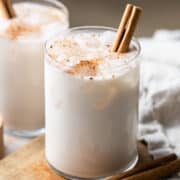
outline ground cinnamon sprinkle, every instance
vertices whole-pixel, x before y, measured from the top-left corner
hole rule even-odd
[[[39,32],[40,32],[41,29],[40,26],[35,25],[33,26],[27,25],[21,22],[17,22],[15,21],[14,23],[13,21],[7,29],[6,32],[9,36],[12,39],[16,39],[17,37],[22,35],[26,33]]]
[[[77,75],[80,74],[84,76],[96,76],[98,71],[98,67],[100,63],[101,64],[103,62],[102,59],[97,59],[93,60],[81,60],[79,64],[77,64],[70,69],[65,72],[73,75]]]
[[[58,45],[59,47],[68,48],[73,48],[77,46],[78,44],[74,41],[68,40],[65,40],[61,41],[57,41],[55,42],[57,46]]]
[[[53,53],[49,54],[49,57],[52,59],[56,59],[58,56],[54,53],[55,54],[51,54]]]

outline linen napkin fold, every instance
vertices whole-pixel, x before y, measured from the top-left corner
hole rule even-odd
[[[150,154],[155,158],[173,152],[180,156],[180,30],[173,31],[161,30],[156,32],[152,38],[141,38],[140,41],[142,47],[141,60],[142,58],[141,71],[140,102],[140,114],[139,137],[140,139],[144,139],[147,143]]]

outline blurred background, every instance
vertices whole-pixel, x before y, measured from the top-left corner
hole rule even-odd
[[[70,14],[71,26],[84,25],[104,25],[109,26],[116,27],[120,21],[121,16],[126,3],[132,3],[141,6],[143,9],[143,15],[139,24],[136,32],[137,36],[151,36],[155,30],[160,29],[175,29],[180,28],[180,0],[133,0],[129,1],[123,0],[61,0],[69,9],[71,13]]]

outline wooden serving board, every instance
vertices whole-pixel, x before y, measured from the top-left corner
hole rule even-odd
[[[24,147],[0,161],[0,180],[64,180],[64,178],[57,175],[48,165],[45,159],[44,150],[44,136],[40,136]],[[139,164],[143,163],[144,162],[151,161],[151,157],[148,154],[146,146],[141,142],[138,142],[138,146],[140,157]]]

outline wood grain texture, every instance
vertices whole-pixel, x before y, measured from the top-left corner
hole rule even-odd
[[[41,136],[32,141],[32,142],[19,150],[0,161],[0,180],[52,180],[64,180],[64,178],[57,175],[48,165],[45,159],[44,152],[44,136]],[[139,164],[145,162],[152,160],[148,154],[146,147],[143,143],[138,143],[138,147],[140,156],[140,159]]]

